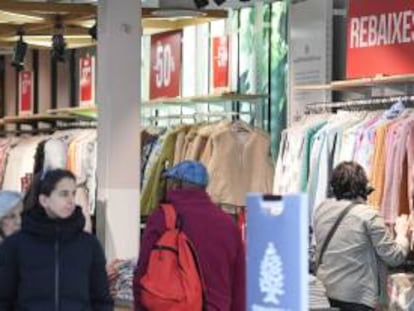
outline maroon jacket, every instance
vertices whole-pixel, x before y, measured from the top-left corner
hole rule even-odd
[[[166,201],[174,205],[178,214],[183,218],[183,229],[195,247],[207,288],[207,311],[246,311],[246,282],[245,253],[240,232],[232,219],[215,205],[204,191],[190,189],[192,190],[176,190],[168,192]],[[149,217],[142,241],[139,259],[134,278],[134,288],[135,310],[144,310],[140,305],[140,287],[139,280],[145,272],[147,267],[151,249],[155,243],[160,237],[165,229],[164,215],[161,209],[158,209]]]

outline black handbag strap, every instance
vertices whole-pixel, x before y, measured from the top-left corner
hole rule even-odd
[[[316,270],[319,268],[320,264],[322,264],[322,258],[328,246],[328,245],[336,231],[339,225],[343,219],[353,207],[357,205],[357,203],[353,202],[344,209],[339,215],[334,224],[328,233],[326,238],[322,246],[320,254],[317,261]]]

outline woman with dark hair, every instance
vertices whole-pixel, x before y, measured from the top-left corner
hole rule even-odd
[[[314,225],[318,261],[317,276],[324,284],[332,307],[337,307],[344,311],[373,310],[378,305],[381,292],[384,288],[380,277],[385,265],[394,266],[401,264],[406,258],[409,248],[409,242],[407,238],[408,224],[407,218],[399,217],[395,227],[396,239],[394,240],[385,225],[383,219],[377,211],[367,205],[367,196],[374,190],[368,186],[368,180],[364,169],[358,164],[354,162],[343,162],[334,169],[330,182],[333,198],[326,200],[315,210]]]
[[[109,292],[104,253],[97,239],[92,235],[83,231],[85,220],[80,207],[75,205],[75,176],[68,170],[56,169],[36,175],[25,201],[25,210],[23,214],[21,230],[5,239],[0,246],[0,311],[24,310],[31,311],[44,310],[67,311],[81,311],[85,310],[104,311],[113,310],[113,304]]]

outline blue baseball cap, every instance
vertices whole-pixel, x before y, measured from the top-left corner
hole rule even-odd
[[[201,186],[207,186],[209,179],[207,170],[204,165],[200,162],[196,161],[188,160],[181,162],[166,171],[163,176],[166,178],[168,178],[190,183]]]
[[[0,218],[4,217],[6,215],[12,211],[22,199],[23,197],[21,193],[12,191],[0,191]]]

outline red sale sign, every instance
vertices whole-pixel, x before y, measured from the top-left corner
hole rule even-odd
[[[79,79],[80,83],[79,88],[79,96],[80,106],[89,106],[95,104],[95,60],[94,56],[88,56],[80,58],[80,62],[79,73],[80,77]]]
[[[19,72],[19,115],[24,115],[31,114],[33,111],[33,75],[31,71],[23,71]]]
[[[414,73],[414,1],[410,0],[395,0],[389,1],[367,0],[350,0],[349,4],[349,8],[347,32],[347,67],[346,65],[347,78],[352,78],[369,77],[377,75],[390,75]]]
[[[151,38],[151,51],[150,74],[150,99],[154,99],[162,97],[176,97],[180,95],[181,77],[181,58],[182,36],[182,31],[174,31],[153,35]]]
[[[229,65],[229,41],[227,35],[222,37],[216,37],[212,39],[212,52],[213,56],[212,58],[213,80],[213,88],[224,88],[228,87]]]

